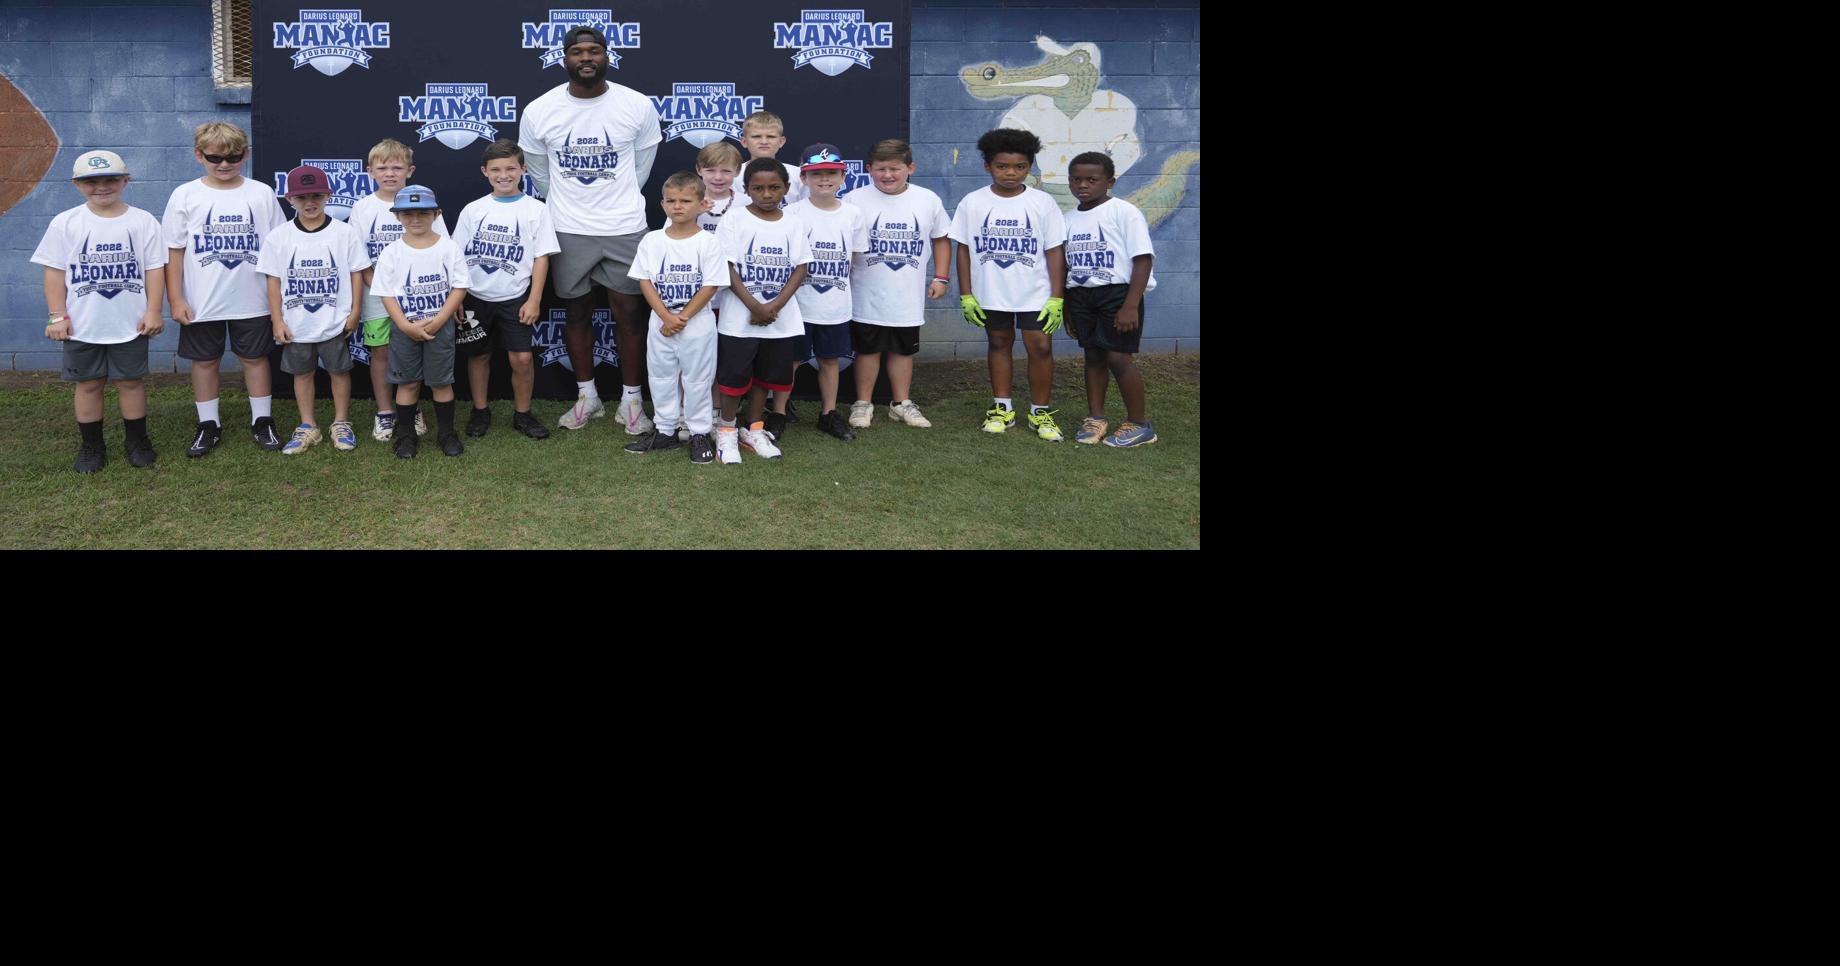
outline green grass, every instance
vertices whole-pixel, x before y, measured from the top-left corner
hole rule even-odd
[[[325,442],[296,457],[258,451],[246,432],[247,402],[233,376],[226,375],[222,397],[227,426],[222,446],[203,460],[184,457],[196,419],[183,375],[150,379],[150,428],[160,461],[146,470],[127,464],[114,391],[107,391],[105,425],[109,454],[104,471],[87,477],[72,472],[76,441],[71,388],[52,377],[19,374],[0,379],[0,509],[6,521],[0,548],[1194,548],[1200,547],[1199,357],[1142,357],[1159,443],[1132,451],[1072,445],[1084,399],[1079,361],[1060,360],[1055,380],[1068,443],[1049,445],[1018,429],[994,438],[977,430],[989,391],[981,361],[919,365],[916,397],[935,426],[923,431],[893,423],[878,406],[874,425],[847,444],[816,432],[817,403],[797,403],[803,420],[788,429],[783,461],[746,460],[741,467],[691,466],[683,449],[640,457],[619,450],[630,439],[610,416],[575,434],[558,429],[544,442],[511,432],[509,401],[494,402],[494,428],[457,459],[445,458],[434,444],[432,407],[423,403],[431,430],[416,461],[402,461],[369,437],[370,401],[353,401],[360,448],[344,454]],[[276,400],[277,423],[284,438],[295,420],[292,401]],[[551,428],[565,404],[539,400],[533,410]],[[1114,423],[1123,417],[1115,386],[1108,407]],[[331,402],[320,400],[321,428],[331,421]],[[469,404],[462,398],[456,407],[462,426]]]

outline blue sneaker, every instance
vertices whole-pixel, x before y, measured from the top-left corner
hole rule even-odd
[[[1109,427],[1108,421],[1102,418],[1089,416],[1084,421],[1074,440],[1075,444],[1090,445],[1099,443],[1105,436]]]
[[[1104,440],[1105,445],[1116,448],[1126,448],[1157,443],[1158,438],[1151,423],[1147,420],[1140,425],[1127,420],[1121,424],[1115,432]]]
[[[321,432],[317,427],[303,423],[296,427],[289,442],[281,449],[282,455],[296,455],[305,451],[313,445],[321,441],[323,437]]]

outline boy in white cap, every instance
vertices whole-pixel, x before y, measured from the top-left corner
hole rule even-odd
[[[384,249],[373,269],[373,292],[380,297],[394,325],[390,349],[390,382],[395,385],[397,416],[393,429],[394,451],[399,458],[414,459],[419,448],[414,423],[420,387],[425,383],[431,387],[438,424],[438,442],[444,454],[457,458],[464,450],[454,426],[454,399],[455,327],[449,324],[460,309],[472,279],[459,245],[431,230],[442,216],[434,191],[420,185],[407,185],[397,193],[391,210],[404,227],[404,235]]]
[[[147,436],[147,407],[144,378],[148,370],[148,339],[164,330],[161,310],[167,249],[162,241],[160,224],[150,213],[127,205],[122,197],[131,175],[120,155],[102,149],[80,155],[73,166],[72,179],[86,203],[56,215],[31,259],[44,267],[44,287],[49,313],[45,336],[64,343],[62,379],[77,383],[74,403],[81,440],[74,468],[79,474],[100,471],[107,455],[102,432],[105,383],[114,380],[124,425],[124,442],[129,462],[136,467],[150,466],[158,457]]]

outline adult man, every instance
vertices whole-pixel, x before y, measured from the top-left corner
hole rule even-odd
[[[567,311],[565,340],[580,395],[575,405],[558,420],[562,428],[577,429],[605,413],[594,382],[592,283],[608,288],[609,306],[615,320],[623,389],[617,418],[635,436],[654,427],[643,411],[642,392],[647,312],[637,281],[626,276],[637,248],[648,228],[642,191],[662,136],[659,119],[648,97],[605,79],[609,66],[605,36],[596,28],[581,26],[568,31],[563,43],[568,82],[538,97],[525,108],[519,128],[519,146],[525,153],[528,170],[547,200],[561,251],[550,260],[550,278]]]

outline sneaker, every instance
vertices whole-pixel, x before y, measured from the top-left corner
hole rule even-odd
[[[354,429],[350,421],[346,420],[339,420],[331,423],[330,436],[336,449],[342,451],[350,451],[355,449],[357,445],[357,440]]]
[[[1139,424],[1127,420],[1120,425],[1117,431],[1103,441],[1106,446],[1117,448],[1127,448],[1155,443],[1158,437],[1149,421]]]
[[[547,439],[550,434],[532,414],[527,412],[514,412],[513,423],[513,429],[533,439]]]
[[[688,444],[690,461],[694,464],[710,464],[714,458],[714,446],[707,434],[693,434]]]
[[[891,419],[918,428],[931,428],[931,423],[924,416],[919,408],[910,400],[906,400],[898,404],[891,405],[888,412]],[[851,422],[854,424],[854,415]]]
[[[419,446],[418,437],[411,431],[395,432],[393,449],[396,456],[402,459],[412,459],[416,458]]]
[[[1109,427],[1108,421],[1102,418],[1089,416],[1083,422],[1081,427],[1074,440],[1075,444],[1088,445],[1098,444],[1104,437]]]
[[[981,430],[987,433],[998,434],[1004,433],[1016,419],[1014,410],[994,406],[986,412],[986,417]]]
[[[294,431],[290,439],[281,450],[284,455],[294,455],[304,452],[323,438],[321,431],[317,427],[307,424],[299,424]]]
[[[641,434],[636,441],[628,444],[623,448],[627,452],[641,455],[656,450],[662,450],[679,447],[683,445],[674,433],[665,433],[654,430],[650,430]]]
[[[1059,442],[1064,440],[1064,436],[1053,418],[1058,410],[1044,410],[1038,415],[1031,412],[1027,417],[1029,424],[1035,428],[1039,437],[1044,440],[1052,442]]]
[[[261,417],[255,421],[251,428],[252,435],[259,448],[265,451],[275,451],[282,449],[283,443],[276,433],[273,417]]]
[[[106,446],[100,443],[93,444],[85,440],[80,443],[80,447],[73,467],[77,473],[84,474],[95,473],[103,468],[106,457]]]
[[[626,426],[627,434],[636,436],[655,429],[654,422],[645,413],[642,399],[629,399],[622,402],[616,421]]]
[[[738,465],[742,462],[738,445],[738,432],[733,428],[718,427],[716,433],[716,449],[721,463],[725,465]]]
[[[415,425],[415,433],[418,437],[425,436],[428,432],[424,414],[418,407],[415,414],[414,427]]]
[[[784,436],[786,427],[790,421],[789,415],[768,411],[764,416],[764,431],[770,439],[776,441]]]
[[[438,434],[438,444],[445,455],[451,457],[461,456],[464,450],[459,434],[449,429]]]
[[[562,428],[574,430],[581,429],[589,419],[605,417],[606,413],[604,405],[600,399],[581,396],[573,406],[559,418],[558,424]]]
[[[796,423],[800,421],[794,403],[789,400],[786,408],[785,417],[787,423]]]
[[[818,430],[831,435],[843,441],[853,441],[856,435],[850,428],[846,419],[840,412],[834,410],[820,414],[817,424]]]
[[[741,433],[741,445],[753,451],[757,456],[768,459],[781,459],[781,452],[775,445],[764,429],[750,429]]]
[[[186,454],[188,458],[200,458],[212,451],[221,442],[221,428],[216,421],[200,421],[197,425],[196,436],[187,450]]]
[[[124,440],[128,461],[133,467],[142,468],[150,466],[157,460],[157,454],[148,437],[142,435]]]
[[[852,404],[848,424],[854,428],[867,428],[871,426],[874,407],[873,403],[868,401],[857,401]]]
[[[392,438],[395,419],[395,413],[379,413],[374,416],[373,431],[373,439],[378,442],[390,442]]]
[[[489,430],[492,420],[491,408],[483,409],[475,408],[472,412],[465,430],[467,436],[477,438],[485,436]]]

